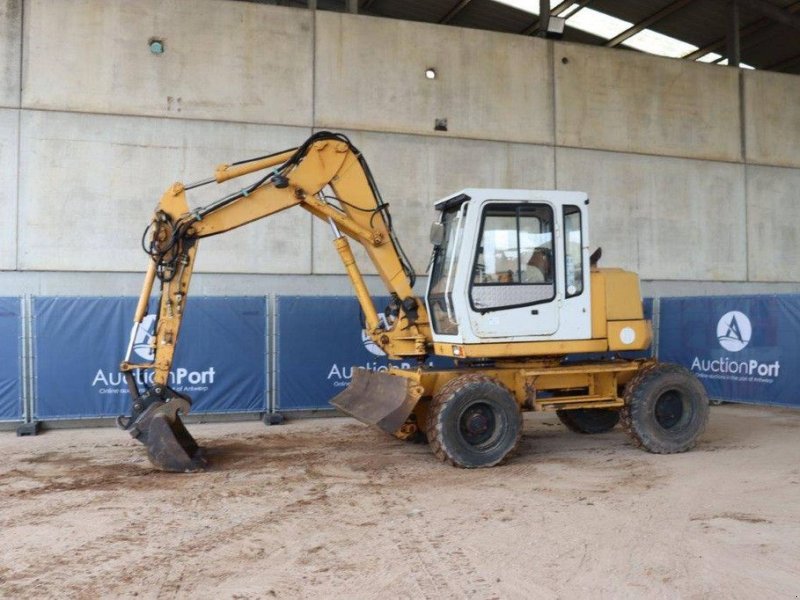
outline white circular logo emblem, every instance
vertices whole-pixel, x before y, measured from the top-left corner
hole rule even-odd
[[[634,329],[630,327],[624,327],[620,332],[620,340],[623,344],[628,345],[632,344],[636,338],[636,334]]]
[[[717,338],[722,348],[732,352],[737,352],[745,348],[751,339],[752,331],[751,323],[749,319],[744,313],[737,311],[730,311],[721,317],[717,326]]]

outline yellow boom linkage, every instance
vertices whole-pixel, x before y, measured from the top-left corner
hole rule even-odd
[[[330,224],[335,236],[334,245],[344,265],[364,314],[368,333],[392,358],[426,356],[430,330],[425,308],[413,295],[414,275],[393,234],[387,205],[381,200],[364,159],[344,136],[322,132],[312,136],[301,147],[240,164],[218,166],[213,178],[193,185],[174,184],[162,196],[150,226],[150,261],[134,318],[134,326],[127,354],[120,367],[125,376],[132,395],[132,415],[118,418],[118,424],[147,446],[152,463],[166,471],[198,470],[204,464],[196,444],[180,420],[177,412],[188,413],[192,404],[189,398],[170,389],[168,383],[187,298],[199,239],[225,232],[297,205]],[[393,300],[396,317],[389,329],[385,330],[351,251],[348,236],[364,246]],[[267,169],[269,173],[252,185],[204,208],[190,210],[186,200],[187,189],[214,182],[218,183]],[[131,363],[133,341],[147,311],[148,303],[156,278],[161,282],[159,309],[153,338],[154,360],[148,363]],[[143,393],[137,388],[135,370],[153,370],[153,385]]]

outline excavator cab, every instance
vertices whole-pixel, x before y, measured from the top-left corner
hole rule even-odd
[[[439,218],[426,301],[432,325],[432,336],[438,354],[458,357],[460,349],[469,344],[590,339],[591,335],[590,287],[587,220],[582,212],[588,201],[586,194],[572,192],[490,189],[469,189],[436,203]]]

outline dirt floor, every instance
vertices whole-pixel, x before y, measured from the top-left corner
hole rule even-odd
[[[797,598],[800,593],[800,412],[728,405],[712,408],[711,423],[698,448],[684,455],[654,456],[633,448],[620,430],[592,437],[570,433],[551,415],[527,414],[520,451],[508,465],[486,470],[459,470],[435,461],[427,446],[402,443],[349,419],[303,420],[272,428],[253,422],[188,426],[210,456],[212,467],[205,473],[177,475],[152,471],[141,446],[116,429],[55,430],[33,438],[17,438],[12,431],[0,435],[0,596],[7,598],[380,598],[509,598]]]

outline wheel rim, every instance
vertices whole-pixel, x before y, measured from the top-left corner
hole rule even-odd
[[[476,402],[467,407],[462,413],[459,419],[459,430],[464,441],[471,446],[478,448],[484,448],[488,446],[493,442],[497,429],[497,421],[494,409],[488,404],[484,402]]]
[[[688,402],[680,392],[676,390],[669,390],[661,395],[656,402],[655,409],[655,418],[660,427],[667,430],[675,428],[685,423],[689,418],[691,414],[691,409]]]

